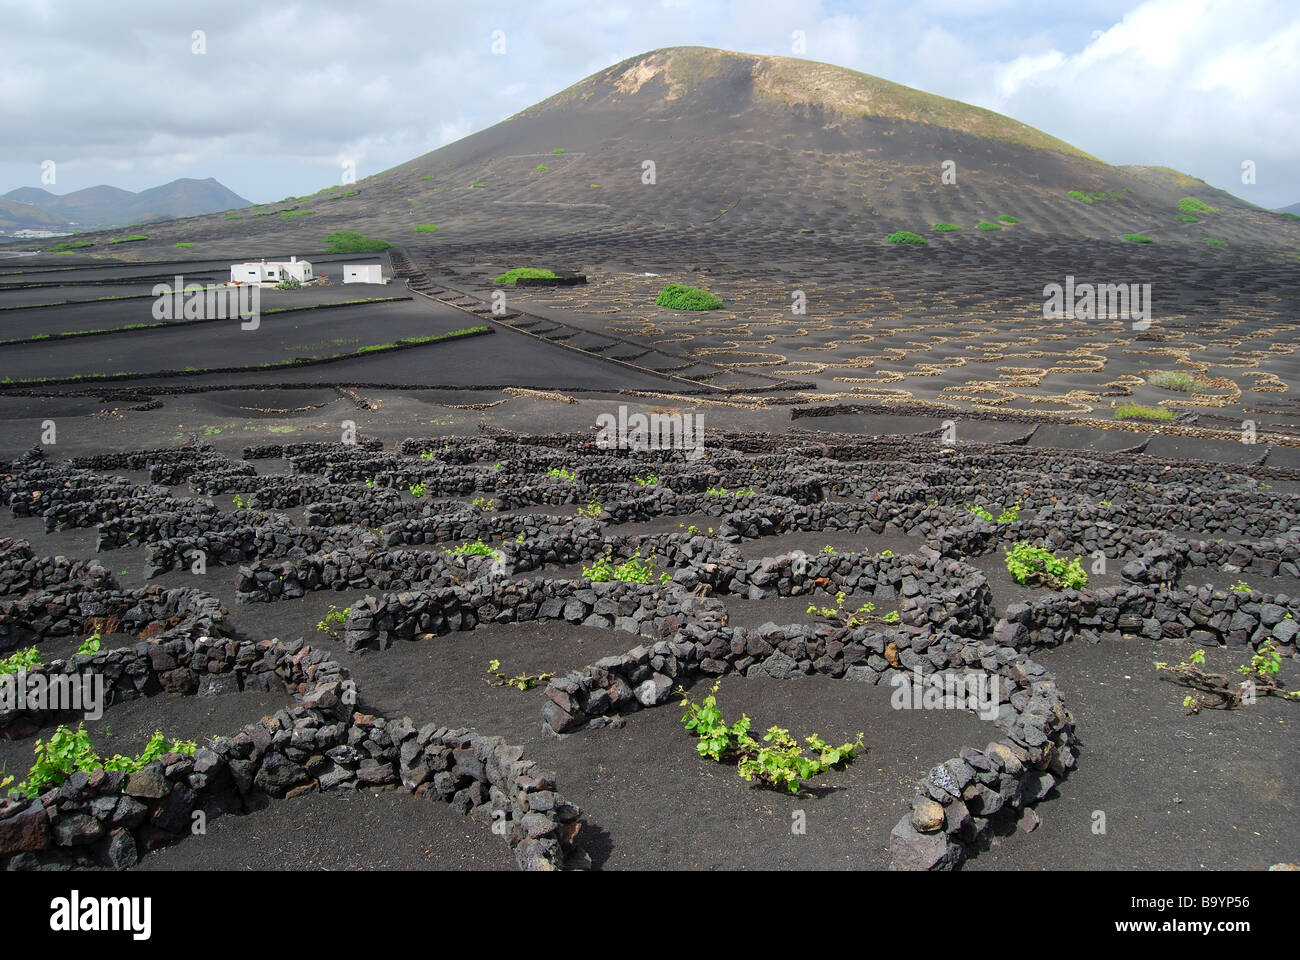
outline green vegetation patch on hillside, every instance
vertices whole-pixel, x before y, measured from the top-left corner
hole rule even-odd
[[[925,238],[913,232],[907,231],[897,231],[892,233],[886,238],[888,242],[895,243],[917,245],[921,245],[929,242]]]
[[[1204,213],[1215,212],[1215,208],[1193,197],[1183,197],[1178,202],[1178,209],[1184,213]]]
[[[430,224],[423,224],[415,227],[412,232],[415,233],[429,233],[436,232],[440,229],[438,226]]]
[[[1092,197],[1086,193],[1078,190],[1070,190],[1066,193],[1071,197],[1086,204],[1092,204]]]
[[[1226,246],[1227,244],[1225,240],[1211,237],[1205,237],[1202,242],[1213,245]]]
[[[513,268],[494,278],[493,282],[502,284],[515,285],[517,280],[522,278],[535,279],[553,279],[559,276],[549,269],[539,268]]]
[[[997,218],[1001,223],[1014,224],[1021,222],[1019,218],[1009,215],[1004,214]]]
[[[1125,233],[1127,234],[1120,235],[1125,239],[1135,243],[1152,243],[1154,242],[1153,238],[1143,234],[1137,233]]]
[[[337,253],[358,253],[375,252],[390,249],[393,244],[378,238],[371,238],[352,231],[336,231],[325,238],[326,242],[333,244],[332,248],[326,252]]]
[[[144,241],[148,239],[147,235],[139,234],[135,234],[117,238],[110,240],[110,244]]]
[[[655,300],[656,305],[670,309],[699,311],[721,309],[725,302],[719,297],[704,289],[680,284],[667,284]]]
[[[977,224],[976,228],[985,231],[998,231],[1003,229],[1003,227],[997,223],[986,221],[982,221]]]
[[[95,244],[91,241],[65,241],[49,248],[51,252],[70,252],[74,250],[89,247]]]
[[[1134,403],[1126,403],[1116,407],[1114,413],[1114,419],[1137,419],[1164,420],[1173,419],[1174,413],[1170,408],[1146,406]]]
[[[933,225],[932,230],[936,232],[947,232],[960,231],[963,227],[951,223],[941,222]]]
[[[282,212],[280,215],[282,219],[287,219],[304,215],[312,214],[314,211],[307,209],[296,209],[294,210]]]

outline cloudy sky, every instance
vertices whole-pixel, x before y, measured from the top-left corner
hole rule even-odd
[[[342,160],[355,158],[359,179],[491,125],[605,66],[657,47],[694,43],[756,53],[791,54],[794,32],[802,31],[808,56],[1009,114],[1114,163],[1172,165],[1264,207],[1300,202],[1300,4],[1292,0],[1079,0],[1047,3],[1006,0],[857,0],[602,0],[454,0],[175,3],[171,0],[0,0],[0,191],[41,183],[41,162],[55,160],[57,194],[105,182],[135,191],[181,177],[214,177],[255,203],[303,193],[340,181]],[[1256,184],[1242,184],[1242,162],[1255,163]]]

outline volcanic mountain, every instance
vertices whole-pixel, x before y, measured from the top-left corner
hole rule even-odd
[[[934,223],[951,223],[971,234],[979,224],[1003,222],[1003,230],[1124,243],[1122,234],[1148,234],[1159,244],[1203,245],[1204,238],[1294,248],[1299,226],[1172,169],[1112,166],[1070,144],[1005,116],[836,66],[801,59],[743,54],[698,47],[673,47],[624,60],[485,130],[362,181],[259,209],[242,218],[209,217],[149,230],[150,240],[167,247],[176,240],[199,241],[213,254],[245,255],[255,246],[322,250],[325,235],[347,229],[417,248],[456,246],[466,257],[564,240],[588,248],[654,236],[683,254],[721,242],[829,243],[843,248],[879,243],[896,230],[930,234]],[[412,233],[420,225],[437,226],[439,231]]]

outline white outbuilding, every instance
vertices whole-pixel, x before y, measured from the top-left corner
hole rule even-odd
[[[360,265],[343,265],[343,283],[358,283],[381,284],[385,282],[383,277],[381,264],[364,264]]]
[[[230,270],[230,280],[234,283],[276,284],[285,279],[293,279],[303,283],[311,281],[314,277],[312,262],[292,256],[288,261],[262,261],[232,264]]]

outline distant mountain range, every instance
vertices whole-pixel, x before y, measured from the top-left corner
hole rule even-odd
[[[1279,208],[1277,212],[1284,213],[1290,213],[1300,215],[1300,202],[1298,202],[1285,207]]]
[[[0,230],[10,232],[21,229],[81,231],[124,226],[140,223],[220,212],[249,206],[250,202],[230,190],[213,178],[203,179],[181,178],[164,185],[144,190],[137,193],[103,184],[59,196],[39,187],[20,187],[0,196]]]

